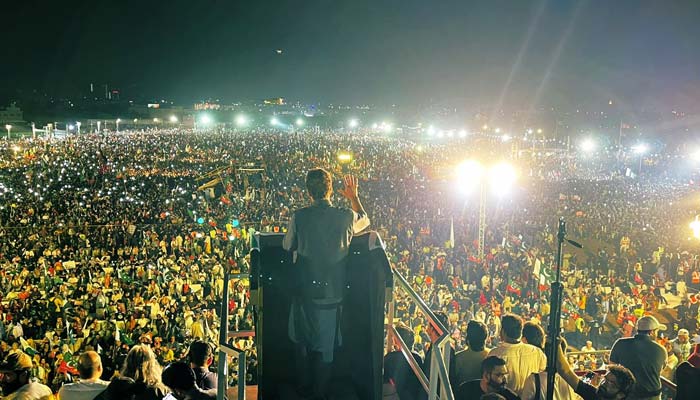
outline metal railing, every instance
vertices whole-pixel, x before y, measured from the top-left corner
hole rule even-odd
[[[412,352],[398,334],[394,326],[395,297],[392,293],[388,298],[387,333],[387,352],[392,350],[394,337],[400,346],[403,355],[424,389],[428,394],[428,400],[454,400],[454,396],[449,379],[449,368],[451,348],[449,331],[435,315],[423,300],[413,289],[403,276],[399,272],[392,268],[395,289],[398,285],[407,294],[409,299],[417,306],[432,325],[440,332],[440,336],[432,345],[430,364],[430,376],[426,377],[422,370],[413,357]],[[440,389],[438,398],[438,386]]]
[[[238,364],[237,399],[241,400],[245,400],[246,396],[245,386],[246,376],[246,355],[245,350],[241,350],[234,347],[228,343],[228,338],[256,336],[254,331],[249,331],[229,332],[228,325],[229,283],[231,278],[239,277],[239,275],[229,275],[227,272],[224,276],[223,299],[220,316],[219,346],[218,355],[218,366],[217,371],[218,375],[217,390],[217,400],[225,400],[228,387],[228,357],[237,358]]]

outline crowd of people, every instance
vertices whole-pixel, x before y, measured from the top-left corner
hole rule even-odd
[[[562,325],[569,344],[577,348],[610,349],[618,337],[632,337],[639,319],[651,313],[668,320],[666,331],[657,338],[678,363],[689,359],[698,329],[698,302],[694,296],[700,288],[700,271],[696,262],[697,245],[688,239],[688,223],[696,214],[689,198],[695,186],[692,173],[672,175],[669,164],[682,161],[673,151],[637,176],[630,173],[624,152],[609,152],[588,160],[560,151],[510,152],[510,147],[480,137],[452,143],[428,143],[371,134],[301,131],[293,133],[267,130],[195,132],[183,129],[162,129],[106,135],[89,135],[7,142],[0,145],[0,276],[1,299],[0,348],[3,355],[24,353],[31,358],[31,376],[55,393],[79,376],[83,354],[100,355],[102,380],[129,375],[124,368],[136,348],[163,366],[185,359],[192,340],[217,343],[223,287],[229,285],[229,327],[243,332],[254,327],[246,278],[224,281],[224,273],[247,274],[251,241],[255,231],[285,231],[291,212],[307,203],[303,177],[308,169],[323,166],[338,180],[347,171],[359,177],[364,205],[375,229],[383,236],[393,267],[405,275],[434,311],[444,313],[456,353],[473,349],[468,335],[472,321],[481,323],[487,332],[480,352],[503,345],[504,316],[513,314],[538,327],[546,327],[550,311],[549,288],[556,269],[554,262],[558,216],[567,218],[569,235],[586,242],[583,252],[567,249],[561,274],[566,286]],[[466,197],[456,186],[451,172],[461,160],[472,157],[495,160],[508,159],[519,165],[520,175],[512,192],[506,197],[486,197],[485,257],[478,255],[479,196]],[[431,343],[431,326],[400,292],[396,294],[396,317],[410,334],[417,359],[425,359]],[[238,338],[233,344],[248,353],[248,376],[239,378],[232,370],[229,381],[255,383],[257,359],[254,338]],[[571,359],[573,369],[602,369],[612,361],[604,354],[594,352]],[[354,155],[351,163],[337,160],[340,151]],[[159,375],[152,386],[168,391]],[[668,365],[665,373],[672,378],[675,365]]]

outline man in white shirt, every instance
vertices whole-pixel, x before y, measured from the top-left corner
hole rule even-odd
[[[18,351],[7,356],[4,361],[0,364],[0,385],[5,396],[3,400],[48,400],[53,396],[50,388],[32,379],[31,372],[33,366],[31,357],[21,351]]]
[[[506,361],[509,377],[507,384],[508,388],[515,392],[516,394],[521,395],[525,381],[531,374],[543,371],[546,367],[546,357],[543,351],[539,348],[529,344],[522,343],[521,340],[523,325],[523,321],[519,316],[511,314],[506,314],[502,319],[501,324],[500,335],[502,342],[488,354],[491,356],[498,356]]]
[[[80,377],[79,381],[62,386],[59,392],[59,400],[92,400],[105,390],[109,383],[100,379],[103,371],[100,355],[93,351],[85,351],[79,358],[77,367]]]

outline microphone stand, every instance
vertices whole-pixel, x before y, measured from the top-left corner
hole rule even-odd
[[[551,284],[550,311],[550,316],[548,330],[548,335],[550,342],[549,351],[547,355],[547,393],[546,400],[553,400],[556,372],[557,351],[558,343],[556,340],[560,333],[561,314],[562,302],[563,286],[561,282],[562,254],[563,245],[566,240],[566,224],[563,217],[560,216],[558,226],[558,245],[556,257],[556,262],[557,268],[555,281]]]

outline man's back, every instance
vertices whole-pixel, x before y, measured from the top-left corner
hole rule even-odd
[[[384,358],[384,382],[392,381],[401,400],[406,400],[419,399],[424,390],[421,385],[418,379],[415,375],[408,362],[404,357],[402,352],[398,351],[393,351],[388,353]],[[411,352],[420,369],[422,366],[422,361],[419,355]]]
[[[32,381],[13,392],[7,396],[3,397],[3,400],[48,400],[52,398],[52,393],[49,387],[41,383]]]
[[[526,378],[533,373],[537,373],[543,371],[546,367],[546,357],[541,349],[532,345],[523,343],[508,343],[504,342],[490,352],[488,356],[497,356],[503,358],[506,362],[509,373],[507,387],[519,395],[523,389]]]
[[[64,385],[59,391],[59,400],[92,400],[106,389],[109,383],[109,382],[98,380],[93,382],[83,382],[81,381]]]
[[[659,394],[661,389],[660,376],[661,372],[666,362],[667,355],[665,349],[648,335],[640,335],[638,334],[631,338],[622,338],[617,340],[611,349],[610,360],[614,363],[621,364],[630,370],[636,379],[636,383],[632,393],[637,397],[652,397]]]
[[[455,385],[457,386],[465,382],[481,378],[481,363],[487,356],[490,350],[486,349],[479,351],[472,351],[470,348],[456,353],[454,363],[455,361],[455,376],[456,380]]]

